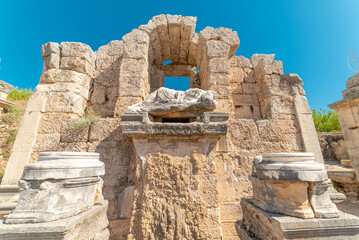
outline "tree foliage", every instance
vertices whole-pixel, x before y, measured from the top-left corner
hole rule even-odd
[[[332,132],[341,131],[341,127],[339,121],[337,113],[333,110],[332,110],[313,109],[312,112],[313,119],[315,126],[317,132]]]

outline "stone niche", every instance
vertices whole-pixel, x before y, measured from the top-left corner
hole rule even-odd
[[[359,235],[359,218],[352,215],[340,212],[330,198],[330,192],[328,188],[328,178],[323,164],[314,161],[314,154],[310,153],[274,153],[270,154],[264,154],[256,158],[253,174],[251,178],[253,189],[253,195],[251,199],[242,199],[241,204],[243,212],[243,218],[242,222],[238,222],[236,226],[240,239],[343,239],[358,239]]]
[[[359,100],[359,74],[354,75],[347,80],[346,84],[347,90],[342,91],[343,99],[327,106],[333,109],[337,112],[343,135],[345,143],[349,156],[352,165],[355,171],[357,179],[359,180],[359,123],[359,106],[358,108]]]
[[[105,163],[103,195],[109,202],[107,215],[112,239],[127,239],[130,232],[143,229],[138,222],[132,223],[134,217],[131,210],[133,201],[141,207],[141,214],[150,216],[143,220],[148,229],[156,228],[153,232],[155,239],[163,235],[162,230],[157,229],[158,221],[151,221],[157,203],[150,203],[146,200],[161,188],[161,194],[170,196],[168,200],[177,203],[168,205],[168,210],[156,211],[156,219],[171,219],[168,226],[180,221],[182,227],[187,219],[196,219],[181,238],[186,239],[205,239],[208,233],[214,239],[238,239],[234,223],[242,217],[241,198],[252,196],[252,185],[248,178],[251,174],[254,157],[263,153],[276,152],[314,152],[317,162],[323,162],[321,151],[303,86],[303,81],[297,74],[283,73],[283,63],[275,59],[274,54],[255,54],[249,58],[235,54],[240,43],[237,32],[226,27],[196,29],[197,17],[161,14],[128,33],[94,51],[86,44],[77,42],[47,43],[41,48],[44,67],[39,83],[30,99],[0,186],[0,208],[5,205],[9,213],[14,206],[19,192],[17,184],[27,163],[37,161],[40,152],[67,151],[100,153],[100,160]],[[154,106],[148,111],[149,96],[163,95],[164,77],[190,77],[190,88],[187,93],[166,92],[174,104],[167,104],[166,114],[156,112]],[[102,116],[97,123],[75,132],[69,127],[70,122],[80,120],[92,111]],[[141,141],[146,142],[152,157],[140,156],[147,161],[140,161],[152,171],[141,175],[142,165],[138,163]],[[179,182],[178,192],[161,183],[161,176]],[[152,167],[158,159],[171,169],[160,174],[154,172],[163,168]],[[172,208],[187,204],[187,210],[171,216]],[[157,149],[163,149],[166,154],[155,158]],[[217,96],[215,109],[210,100],[214,99],[213,91]],[[194,205],[206,206],[197,210],[190,211]],[[165,232],[172,236],[174,230],[169,227]],[[186,171],[184,180],[177,174]],[[172,159],[176,151],[184,153]],[[142,181],[146,183],[144,188],[137,187]],[[146,178],[154,174],[153,182]],[[192,114],[197,107],[200,114]],[[197,174],[190,176],[190,168]],[[139,203],[144,199],[148,207]],[[192,211],[199,217],[189,216]],[[176,200],[178,196],[183,196],[180,202]],[[201,104],[192,104],[200,99]],[[193,236],[194,232],[198,232],[200,236]],[[137,189],[144,189],[140,195]],[[198,231],[191,230],[198,225]],[[163,193],[167,188],[172,191]],[[163,64],[170,59],[170,64]],[[186,102],[184,98],[193,99]],[[133,111],[127,108],[133,106]],[[195,88],[202,90],[191,91]]]
[[[102,195],[102,180],[99,176],[104,174],[104,164],[100,162],[98,153],[58,152],[45,152],[40,154],[38,162],[25,165],[24,174],[19,182],[19,186],[22,190],[17,204],[13,211],[2,220],[4,220],[0,227],[0,239],[22,239],[26,238],[37,239],[109,239],[109,232],[107,228],[108,222],[106,214],[107,204]]]

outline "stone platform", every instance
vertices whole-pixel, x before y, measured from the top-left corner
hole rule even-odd
[[[236,222],[236,229],[241,240],[246,240],[253,239],[272,240],[293,239],[297,240],[301,239],[326,240],[352,240],[359,239],[359,218],[339,211],[339,218],[324,219],[324,218],[305,219],[266,212],[252,204],[249,199],[242,199],[241,203],[243,214],[243,222]]]
[[[39,240],[43,239],[50,240],[71,240],[75,239],[98,240],[105,240],[109,239],[109,232],[107,228],[108,222],[106,213],[107,211],[108,201],[104,201],[104,204],[94,206],[89,210],[75,216],[50,222],[40,223],[14,224],[4,224],[4,218],[1,219],[0,224],[0,240],[6,239],[17,240],[27,239],[32,240]]]

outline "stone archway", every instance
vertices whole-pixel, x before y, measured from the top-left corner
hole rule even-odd
[[[227,28],[220,28],[216,29],[208,27],[202,30],[199,34],[195,33],[196,17],[183,17],[179,15],[159,15],[154,17],[145,25],[141,25],[139,29],[135,29],[123,37],[123,56],[119,73],[119,94],[116,106],[121,106],[115,111],[115,115],[119,116],[125,107],[143,100],[149,93],[163,86],[165,76],[183,76],[190,77],[190,87],[195,87],[207,90],[215,90],[219,95],[219,111],[227,110],[220,107],[231,108],[233,104],[231,100],[231,90],[229,77],[230,67],[229,59],[233,56],[239,45],[239,39],[237,33]],[[171,64],[167,65],[163,65],[163,61],[171,60]],[[198,73],[195,69],[199,69]]]

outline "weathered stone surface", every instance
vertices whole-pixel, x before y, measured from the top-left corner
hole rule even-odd
[[[45,43],[47,44],[42,45],[41,50],[43,60],[46,60],[51,54],[60,55],[60,45],[57,43],[51,42]]]
[[[12,224],[27,223],[46,222],[73,216],[90,209],[97,203],[103,203],[102,188],[102,180],[98,177],[104,174],[104,164],[98,160],[100,155],[96,153],[80,153],[58,152],[46,152],[40,153],[38,162],[25,165],[24,173],[18,185],[23,189],[20,195],[18,203],[16,207],[6,219],[5,223]]]
[[[147,112],[154,116],[161,117],[186,117],[195,116],[204,111],[209,110],[213,110],[216,106],[217,94],[213,91],[205,91],[198,89],[190,89],[184,92],[165,88],[161,88],[156,91],[150,94],[143,102],[130,106],[128,109],[133,112]]]
[[[338,209],[337,208],[330,198],[330,194],[328,190],[328,184],[327,180],[322,182],[310,183],[308,191],[308,194],[311,206],[313,207],[314,213],[316,218],[335,218],[339,217]]]
[[[68,82],[77,83],[81,84],[84,88],[89,89],[90,83],[91,83],[91,79],[88,75],[80,73],[78,73],[74,71],[68,71],[56,69],[48,69],[50,70],[43,71],[43,73],[40,78],[40,83],[50,83],[50,84],[58,82]]]
[[[236,224],[236,228],[241,239],[271,239],[275,240],[290,239],[326,239],[333,240],[340,239],[353,240],[359,238],[359,218],[352,215],[341,212],[339,212],[340,216],[339,218],[324,219],[304,219],[287,216],[279,214],[269,213],[262,210],[254,205],[247,199],[243,199],[241,202],[244,218],[243,223],[237,222]]]
[[[348,79],[346,83],[346,86],[348,89],[351,88],[358,86],[359,86],[359,74],[357,74],[353,76]]]
[[[95,54],[89,46],[83,43],[73,42],[62,42],[61,45],[61,59],[64,57],[71,57],[75,58],[86,59],[88,63],[92,66],[96,65],[95,64],[95,60],[96,56]]]
[[[303,181],[320,182],[325,180],[329,178],[328,177],[324,165],[316,162],[313,153],[273,153],[269,154],[263,154],[263,161],[255,165],[257,177],[263,180],[267,179],[276,180],[299,181]]]
[[[109,232],[107,228],[108,220],[106,215],[108,202],[104,200],[103,204],[94,206],[89,210],[72,217],[57,220],[52,222],[19,224],[8,224],[0,223],[0,239],[8,239],[21,240],[26,238],[31,239],[49,239],[60,240],[77,239],[100,240],[105,240],[109,239]]]
[[[3,96],[0,98],[5,100],[7,95],[9,92],[10,94],[10,92],[14,87],[10,84],[0,80],[0,91],[1,93],[5,93],[6,95],[6,96]]]
[[[287,181],[275,180],[263,181],[256,178],[250,178],[253,186],[253,197],[251,200],[252,203],[264,210],[268,212],[279,213],[286,215],[293,216],[301,218],[314,218],[314,214],[309,202],[307,190],[308,186],[308,182],[294,181]]]

